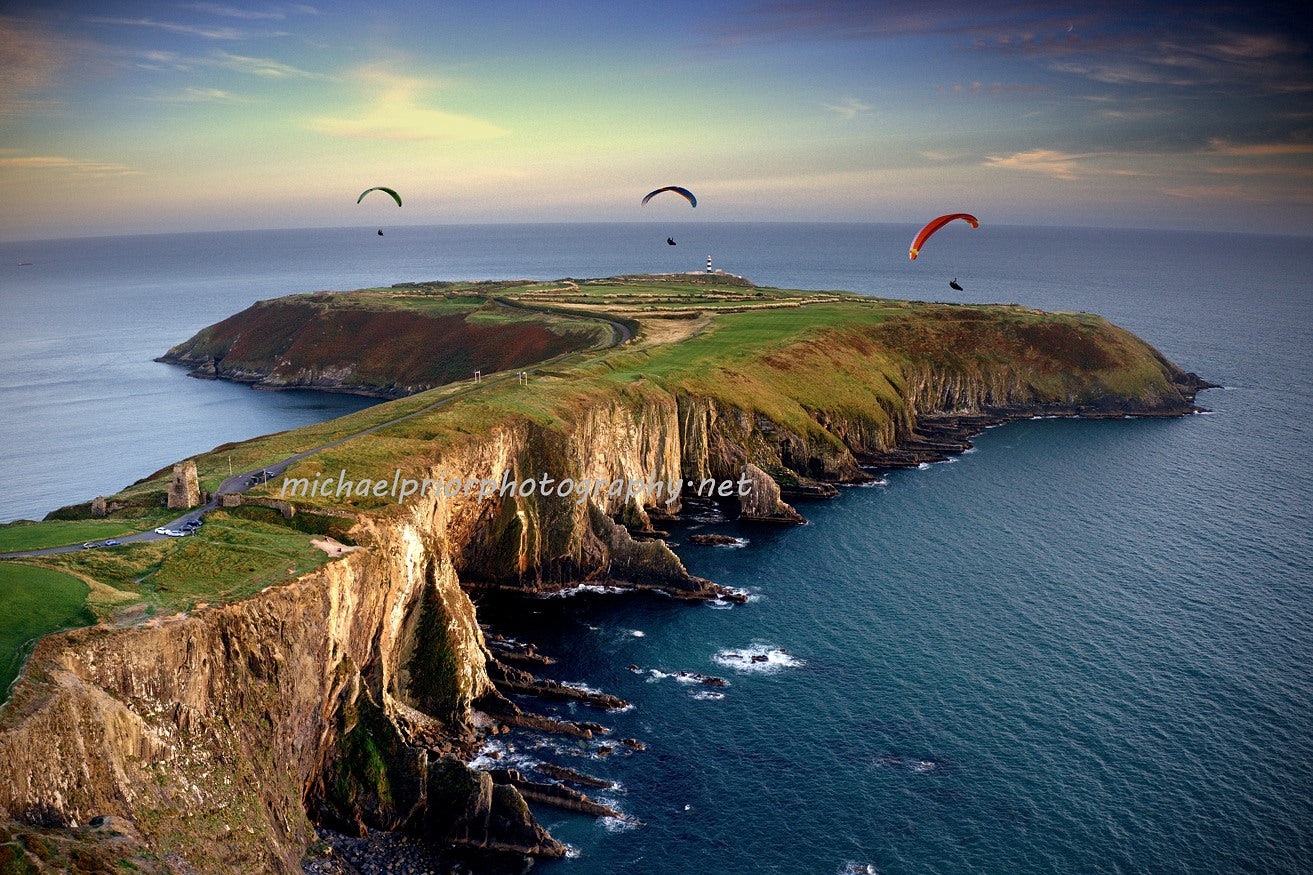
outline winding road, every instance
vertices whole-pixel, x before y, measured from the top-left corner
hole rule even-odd
[[[229,476],[223,481],[207,503],[157,527],[177,531],[188,522],[199,519],[218,506],[223,495],[243,492],[285,472],[288,467],[306,458],[354,439],[371,434],[411,418],[421,415],[478,391],[509,381],[517,374],[507,373],[489,378],[419,409],[288,457],[272,464]],[[566,354],[526,369],[526,373],[534,373],[548,364],[555,366],[584,355],[608,350],[628,342],[633,336],[629,327],[617,321],[601,316],[581,313],[577,317],[603,322],[612,328],[612,336],[608,342],[599,346]],[[0,559],[36,557],[87,549],[82,543],[0,554]],[[172,537],[150,531],[110,538],[122,544],[163,540]],[[536,312],[546,312],[498,298],[493,300],[503,307]],[[266,471],[268,475],[262,481],[254,478]],[[91,543],[103,545],[105,538]]]

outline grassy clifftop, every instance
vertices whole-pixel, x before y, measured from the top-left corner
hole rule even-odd
[[[214,325],[168,351],[160,360],[192,367],[194,375],[256,384],[268,388],[306,387],[398,398],[469,376],[477,369],[488,373],[526,366],[596,344],[609,333],[606,325],[587,319],[509,308],[489,297],[497,284],[463,284],[435,283],[351,292],[298,295],[261,302]]]

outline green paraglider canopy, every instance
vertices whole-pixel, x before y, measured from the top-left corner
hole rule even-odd
[[[693,208],[697,206],[697,200],[694,194],[687,189],[679,186],[667,186],[657,189],[646,195],[641,201],[641,205],[645,205],[656,195],[660,193],[669,191],[678,194],[688,200]]]
[[[357,203],[359,204],[367,194],[373,191],[381,191],[391,196],[396,202],[399,207],[402,205],[402,200],[399,194],[391,188],[383,186],[376,186],[363,191],[358,198]]]

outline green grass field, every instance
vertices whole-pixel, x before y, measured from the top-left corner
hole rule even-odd
[[[30,650],[30,644],[38,638],[61,629],[96,623],[96,616],[87,605],[88,586],[73,576],[47,568],[5,561],[0,566],[0,641],[0,701],[7,697],[9,688]]]
[[[97,541],[147,530],[177,514],[160,514],[137,518],[92,519],[84,520],[52,520],[39,522],[21,521],[0,525],[0,553],[16,552]]]
[[[56,630],[95,623],[98,619],[114,617],[118,609],[137,602],[136,615],[190,609],[200,602],[221,603],[248,597],[265,587],[289,580],[322,565],[329,556],[311,545],[311,534],[284,526],[276,513],[263,508],[250,508],[238,515],[218,510],[207,515],[207,524],[191,537],[72,552],[40,558],[40,565],[10,560],[0,562],[0,695],[1,702],[25,657],[31,640]],[[77,531],[78,522],[61,522],[19,527],[64,532]],[[90,588],[78,577],[90,578],[96,585]]]
[[[220,603],[244,598],[270,585],[282,582],[320,566],[329,557],[311,545],[311,535],[273,521],[277,514],[257,507],[239,515],[225,511],[215,511],[206,516],[206,524],[190,537],[67,553],[43,558],[42,563],[84,575],[125,593],[135,595],[152,609],[187,610],[199,602]]]

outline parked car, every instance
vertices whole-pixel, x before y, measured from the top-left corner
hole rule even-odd
[[[169,530],[165,527],[159,527],[154,530],[154,534],[162,535],[166,535]]]
[[[103,545],[97,542],[87,542],[82,545],[82,549],[88,549],[97,548]]]
[[[121,545],[121,541],[114,539],[109,539],[104,542],[102,546],[110,547],[117,546]]]

